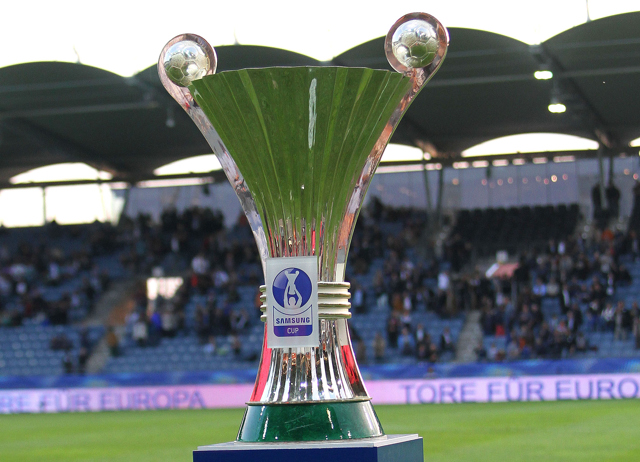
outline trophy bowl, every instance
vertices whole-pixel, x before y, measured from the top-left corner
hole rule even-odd
[[[194,121],[218,158],[241,203],[257,243],[266,283],[261,288],[265,333],[257,378],[236,440],[242,442],[291,442],[338,440],[379,437],[384,434],[359,371],[349,335],[350,302],[349,285],[344,279],[349,245],[365,194],[389,139],[414,98],[443,63],[448,44],[448,31],[433,17],[424,13],[411,13],[400,18],[389,31],[384,45],[387,59],[396,72],[363,68],[327,67],[282,67],[216,72],[216,51],[200,36],[184,34],[170,40],[161,53],[158,66],[162,84]]]

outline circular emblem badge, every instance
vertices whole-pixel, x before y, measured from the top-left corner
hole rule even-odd
[[[275,277],[272,289],[273,298],[276,303],[290,314],[294,314],[308,303],[312,293],[312,284],[308,275],[302,270],[298,268],[292,267],[283,270]]]

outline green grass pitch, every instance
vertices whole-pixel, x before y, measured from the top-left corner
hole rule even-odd
[[[406,406],[375,406],[387,434],[417,433],[424,437],[425,462],[522,461],[640,461],[640,400],[606,401],[420,405]],[[190,462],[192,450],[200,445],[229,441],[235,437],[244,410],[151,411],[84,413],[37,415],[0,415],[0,461],[5,462],[83,461]]]

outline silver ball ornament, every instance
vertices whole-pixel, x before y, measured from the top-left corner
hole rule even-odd
[[[393,33],[392,40],[392,50],[395,57],[401,64],[409,68],[421,68],[430,64],[435,57],[439,47],[436,28],[426,21],[419,19],[414,19],[404,23]]]
[[[194,80],[200,79],[208,72],[211,67],[210,59],[202,46],[194,41],[188,40],[184,40],[173,45],[166,51],[163,62],[164,68],[169,79],[175,84],[182,87],[186,87]]]

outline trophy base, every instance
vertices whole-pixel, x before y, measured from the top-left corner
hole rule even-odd
[[[285,460],[303,460],[307,462],[325,462],[329,460],[335,462],[424,462],[422,437],[415,435],[393,435],[357,440],[291,443],[252,443],[232,442],[200,447],[193,454],[193,462],[244,462],[248,461],[275,462],[281,462]]]
[[[237,442],[276,442],[331,441],[379,437],[385,435],[370,400],[340,402],[328,401],[324,402],[287,404],[248,404],[237,438]]]

